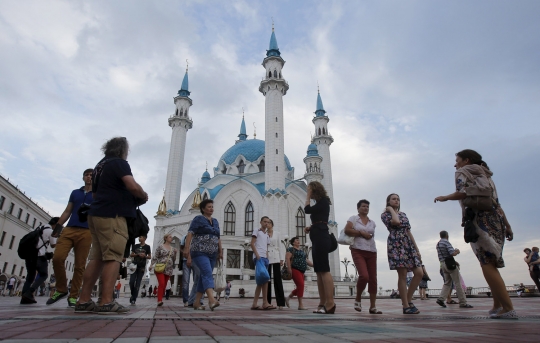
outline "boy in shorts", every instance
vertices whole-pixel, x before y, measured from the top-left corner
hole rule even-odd
[[[269,237],[266,230],[267,226],[270,222],[269,218],[264,215],[261,219],[261,228],[252,234],[251,247],[254,254],[255,261],[262,260],[267,269],[269,265],[268,255],[268,251]],[[261,307],[257,305],[259,296],[262,290],[263,305],[262,310],[271,310],[277,308],[268,303],[266,295],[268,290],[268,282],[263,285],[257,285],[255,291],[253,303],[251,310],[260,310]]]

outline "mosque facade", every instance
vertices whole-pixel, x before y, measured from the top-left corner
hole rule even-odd
[[[253,254],[248,245],[253,231],[259,229],[259,221],[262,216],[268,216],[275,222],[274,230],[279,231],[282,238],[299,236],[303,245],[310,247],[309,235],[304,234],[304,227],[310,225],[310,218],[303,211],[306,196],[307,184],[312,181],[320,181],[325,187],[333,203],[333,191],[330,150],[333,139],[328,130],[329,118],[324,109],[320,93],[317,94],[316,110],[312,119],[315,133],[308,147],[301,175],[295,175],[295,171],[285,153],[283,99],[287,94],[289,86],[283,75],[284,60],[281,55],[273,28],[270,43],[262,64],[266,73],[258,88],[265,100],[265,140],[248,138],[244,117],[241,122],[238,136],[233,145],[225,151],[210,172],[206,169],[197,185],[193,185],[193,190],[181,205],[180,198],[184,161],[188,131],[194,126],[191,111],[192,101],[190,97],[188,74],[187,69],[180,89],[174,98],[175,110],[168,120],[172,133],[164,197],[158,209],[154,234],[154,247],[163,242],[163,236],[169,232],[175,237],[174,244],[179,250],[181,238],[186,235],[192,219],[200,213],[198,205],[204,199],[214,199],[214,216],[220,223],[222,244],[227,278],[243,284],[247,290],[252,283],[254,288]],[[336,280],[340,280],[339,248],[330,255],[331,272]],[[179,270],[172,278],[173,292],[177,295],[181,287],[181,278]],[[337,226],[332,205],[328,226],[337,238]],[[181,263],[178,255],[176,263]]]

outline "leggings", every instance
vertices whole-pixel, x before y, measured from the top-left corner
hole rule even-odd
[[[171,275],[167,275],[163,273],[158,273],[156,272],[155,274],[158,281],[158,285],[157,300],[158,302],[162,302],[163,297],[167,283]]]
[[[292,277],[294,284],[295,282],[296,288],[292,291],[291,295],[299,297],[297,298],[302,298],[304,294],[304,273],[295,268],[291,268],[292,272]]]

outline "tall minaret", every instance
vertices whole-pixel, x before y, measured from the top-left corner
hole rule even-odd
[[[184,158],[185,154],[187,131],[192,128],[192,121],[189,115],[189,110],[192,105],[192,101],[189,97],[188,70],[186,67],[186,72],[180,89],[177,96],[173,99],[176,107],[175,114],[168,119],[169,126],[172,128],[172,134],[167,173],[165,196],[164,195],[167,210],[178,211],[180,206],[180,197]]]
[[[283,99],[289,87],[287,82],[282,78],[282,69],[285,63],[280,54],[273,26],[272,31],[269,49],[262,63],[265,69],[265,77],[260,84],[259,90],[265,97],[265,189],[271,193],[276,190],[282,191],[285,187],[285,179],[287,172],[285,163],[284,142]]]
[[[306,166],[306,171],[304,175],[305,180],[308,184],[313,181],[321,182],[324,177],[321,167],[322,157],[319,155],[317,146],[312,143],[308,146],[307,155],[304,159]]]

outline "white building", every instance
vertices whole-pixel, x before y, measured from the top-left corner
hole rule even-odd
[[[269,216],[275,223],[275,230],[288,237],[299,236],[303,244],[310,242],[303,229],[311,224],[303,209],[306,196],[306,182],[322,181],[333,203],[333,190],[329,147],[334,140],[328,131],[328,117],[318,93],[316,111],[312,121],[315,126],[315,133],[304,160],[306,172],[295,181],[295,171],[285,153],[283,99],[289,88],[282,71],[285,63],[280,53],[274,31],[272,30],[269,49],[262,63],[265,75],[258,88],[265,99],[265,141],[254,138],[249,140],[243,117],[237,141],[223,153],[211,175],[208,170],[203,173],[200,183],[192,186],[193,190],[180,207],[180,194],[187,135],[194,122],[190,113],[193,102],[190,98],[187,69],[180,90],[174,99],[175,111],[168,121],[172,134],[164,198],[157,213],[153,248],[162,242],[164,234],[169,233],[176,237],[174,245],[178,248],[180,239],[187,233],[191,220],[200,213],[198,205],[202,199],[214,199],[214,216],[220,223],[227,279],[234,280],[235,285],[250,290],[255,287],[252,254],[245,243],[249,241],[253,230],[257,230],[261,216]],[[339,248],[330,257],[331,271],[336,280],[340,280]],[[334,218],[334,210],[332,206],[328,225],[337,238],[337,225]],[[181,279],[179,271],[172,279],[174,294],[179,294]],[[308,288],[316,292],[316,286],[313,282]],[[292,282],[288,282],[285,289],[292,289]],[[307,281],[312,278],[308,272]]]
[[[52,217],[47,212],[17,187],[7,179],[0,175],[0,284],[5,290],[7,281],[13,276],[20,282],[22,276],[26,276],[26,269],[24,260],[20,259],[17,252],[20,239],[29,232],[42,224],[47,224]],[[69,281],[73,277],[74,263],[74,257],[72,251],[66,260],[66,275]],[[52,261],[49,265],[49,275],[53,275]]]

